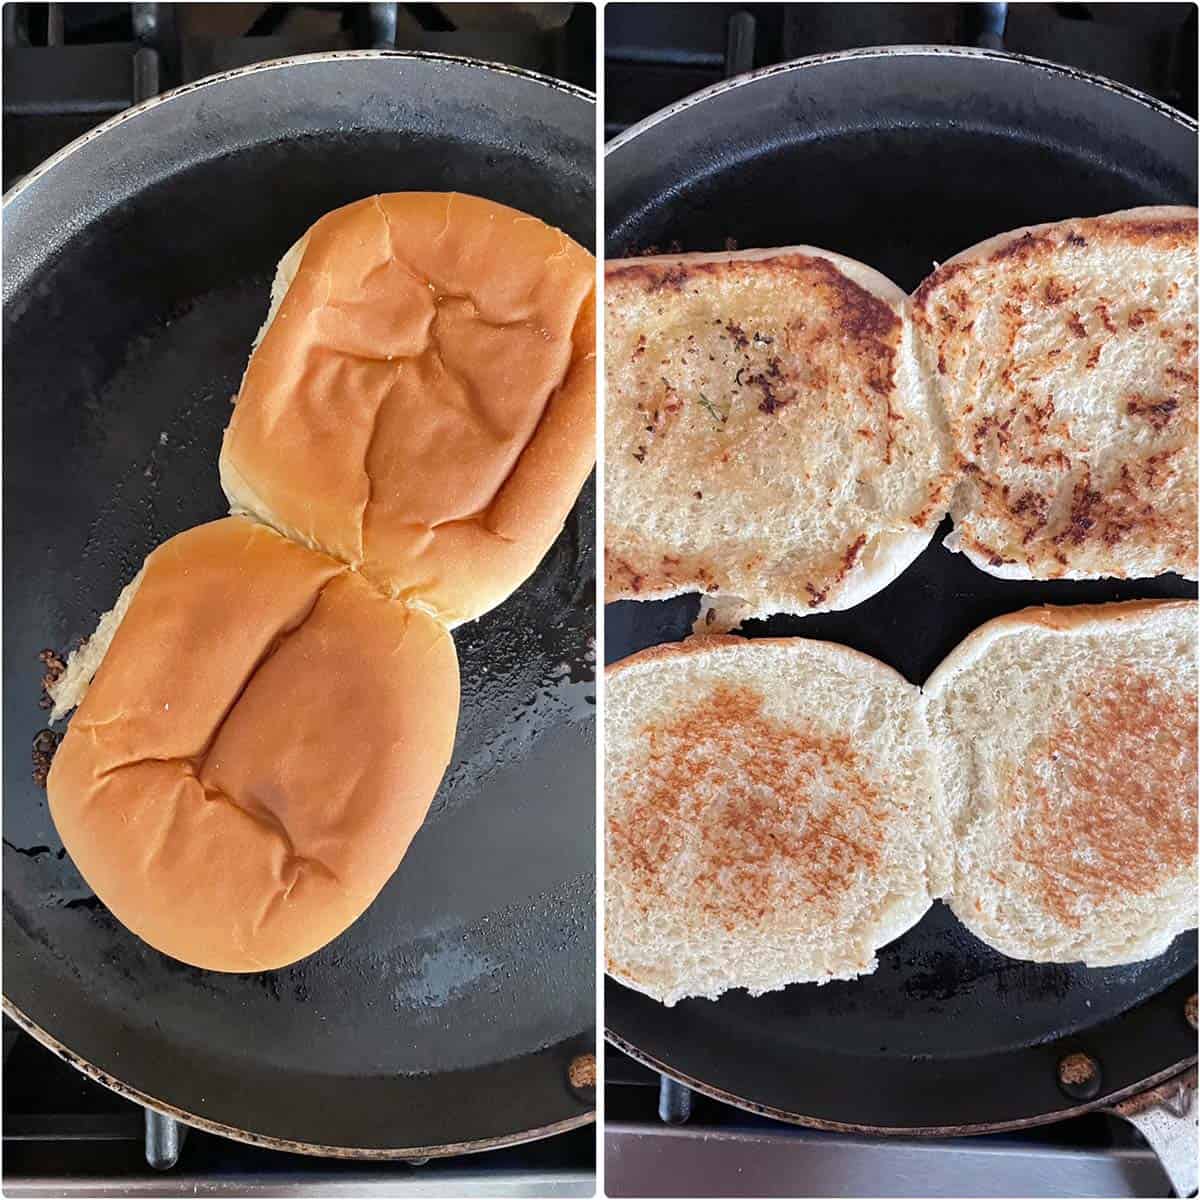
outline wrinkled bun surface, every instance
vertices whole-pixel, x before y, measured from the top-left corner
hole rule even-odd
[[[926,705],[957,856],[949,901],[956,915],[980,938],[1013,958],[1104,966],[1140,961],[1163,952],[1177,934],[1196,925],[1197,797],[1196,603],[1189,601],[1030,608],[992,621],[975,631],[951,653],[926,684]]]
[[[918,690],[884,664],[844,647],[805,639],[705,637],[643,651],[609,669],[606,696],[606,963],[614,978],[669,1005],[686,996],[715,997],[729,988],[746,987],[753,996],[796,982],[848,979],[875,970],[875,951],[916,923],[945,885],[948,865]]]
[[[280,265],[271,313],[246,371],[221,453],[221,482],[235,511],[250,512],[293,538],[357,568],[384,592],[425,609],[450,627],[500,604],[531,572],[557,536],[594,462],[594,259],[577,243],[532,216],[479,198],[455,193],[398,193],[371,197],[321,217]]]
[[[291,543],[270,529],[236,516],[192,529],[167,541],[148,557],[135,588],[123,595],[119,624],[54,760],[48,783],[50,809],[65,846],[89,885],[120,921],[157,950],[195,966],[224,971],[254,971],[283,966],[307,955],[337,936],[365,910],[399,863],[424,817],[450,757],[458,710],[458,669],[452,640],[429,616],[386,600],[342,564]]]

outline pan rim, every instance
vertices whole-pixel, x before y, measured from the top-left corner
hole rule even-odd
[[[125,123],[170,102],[178,100],[200,90],[264,72],[346,60],[393,59],[459,65],[536,84],[596,107],[596,94],[577,85],[523,68],[468,56],[426,51],[361,49],[330,51],[280,57],[209,75],[169,90],[125,109],[87,131],[38,164],[8,189],[0,199],[0,206],[6,208],[30,187],[81,148]]]
[[[909,1126],[879,1126],[838,1121],[795,1113],[753,1101],[691,1077],[629,1042],[606,1026],[604,1032],[605,1041],[644,1066],[714,1100],[736,1107],[744,1111],[790,1124],[832,1132],[891,1137],[943,1138],[1018,1131],[1055,1123],[1109,1107],[1143,1093],[1184,1073],[1197,1064],[1197,1056],[1193,1055],[1126,1087],[1067,1108],[1030,1117],[998,1122],[986,1122],[959,1125]]]
[[[310,1156],[365,1161],[447,1157],[501,1149],[541,1140],[595,1123],[596,1107],[557,1122],[498,1136],[445,1144],[408,1147],[371,1147],[327,1145],[260,1134],[198,1115],[131,1086],[76,1054],[30,1017],[5,995],[2,999],[3,1012],[45,1048],[89,1078],[130,1101],[199,1130],[253,1146]]]
[[[661,109],[636,123],[604,144],[605,159],[638,137],[693,106],[739,88],[761,82],[772,77],[806,68],[859,59],[908,57],[969,58],[1012,63],[1041,70],[1047,73],[1091,84],[1143,105],[1159,115],[1166,117],[1193,133],[1200,132],[1200,123],[1165,102],[1139,90],[1097,74],[1029,55],[978,47],[963,47],[934,44],[904,44],[891,46],[869,47],[815,54],[774,64],[721,81]]]

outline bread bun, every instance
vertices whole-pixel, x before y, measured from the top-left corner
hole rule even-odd
[[[96,671],[53,762],[48,781],[50,809],[64,844],[88,884],[124,925],[161,952],[198,967],[239,972],[280,967],[306,956],[338,935],[364,911],[398,865],[427,811],[451,754],[459,702],[457,661],[451,637],[426,614],[389,601],[342,564],[296,545],[264,526],[236,516],[188,530],[155,549],[105,625],[107,644],[86,650],[59,705],[68,707]]]
[[[531,573],[557,536],[594,462],[594,259],[566,235],[525,214],[480,198],[453,193],[400,193],[371,197],[323,216],[282,261],[273,291],[272,310],[247,367],[220,456],[221,483],[235,512],[250,513],[294,539],[354,567],[388,595],[424,609],[448,627],[477,616],[505,599]]]
[[[885,587],[925,548],[945,510],[949,490],[947,442],[913,357],[906,296],[896,284],[865,265],[827,251],[798,246],[777,249],[640,258],[606,264],[605,450],[606,590],[609,599],[655,599],[698,591],[722,599],[726,624],[779,612],[814,613],[849,608]]]
[[[669,1005],[686,996],[716,997],[729,988],[746,987],[753,996],[797,982],[852,978],[875,970],[875,951],[918,921],[948,880],[947,842],[934,801],[935,787],[918,690],[882,663],[841,646],[804,639],[706,637],[644,651],[609,668],[605,692],[606,963],[612,977]]]
[[[1194,208],[1150,207],[1020,229],[987,240],[949,259],[918,288],[913,303],[914,331],[925,375],[947,417],[958,478],[950,506],[956,527],[945,543],[997,577],[1021,579],[1147,577],[1173,571],[1194,579],[1197,572],[1197,212]]]
[[[1031,608],[991,621],[972,633],[945,660],[926,684],[926,706],[957,856],[948,902],[965,925],[986,942],[1013,958],[1107,966],[1147,959],[1164,951],[1176,934],[1196,925],[1197,817],[1197,604],[1191,601],[1132,602],[1093,606]]]

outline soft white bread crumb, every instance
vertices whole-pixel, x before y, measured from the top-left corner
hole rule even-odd
[[[307,232],[292,245],[278,263],[271,287],[268,313],[257,333],[251,347],[252,351],[258,347],[267,331],[273,322],[299,268],[308,239]]]
[[[777,612],[816,613],[849,608],[888,585],[923,550],[947,507],[949,445],[915,357],[906,297],[897,285],[859,262],[810,246],[634,259],[606,264],[606,588],[609,598],[657,599],[695,591],[719,599],[721,612],[713,629]]]
[[[1196,925],[1196,604],[1185,601],[1028,609],[991,622],[974,632],[946,659],[926,684],[925,701],[956,858],[949,902],[955,913],[976,935],[1012,958],[1106,966],[1142,960],[1161,953],[1177,934]]]
[[[756,995],[796,982],[852,978],[875,970],[875,952],[917,922],[947,882],[948,862],[917,689],[881,663],[843,647],[805,639],[759,640],[713,637],[653,648],[609,669],[606,705],[606,968],[616,979],[669,1005],[686,996],[714,997],[738,986]]]
[[[64,673],[46,689],[54,703],[50,718],[51,722],[58,721],[81,703],[141,582],[144,570],[139,570],[137,574],[121,591],[113,607],[102,615],[95,630],[87,640],[69,655]]]

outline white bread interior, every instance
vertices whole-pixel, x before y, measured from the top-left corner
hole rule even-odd
[[[1098,967],[1141,961],[1163,952],[1177,934],[1196,925],[1196,603],[1189,601],[1138,602],[1028,609],[991,621],[974,632],[948,656],[925,685],[924,697],[956,859],[947,901],[971,932],[1011,957],[1043,962],[1079,962]]]
[[[1169,572],[1197,578],[1197,211],[1193,208],[1155,206],[1022,228],[987,239],[943,263],[915,292],[912,310],[918,352],[929,388],[946,414],[956,477],[951,507],[956,527],[944,543],[989,573],[1009,579],[1145,578]]]
[[[915,359],[905,293],[880,273],[841,255],[804,245],[784,248],[630,259],[606,263],[606,591],[609,599],[656,599],[699,591],[723,613],[715,629],[777,612],[816,613],[849,608],[888,585],[926,547],[948,503],[948,449],[940,418]]]
[[[706,637],[644,651],[610,668],[606,685],[606,964],[612,977],[669,1005],[686,996],[714,997],[740,986],[756,995],[794,983],[849,979],[875,970],[875,952],[917,922],[947,883],[948,863],[918,690],[885,665],[841,646],[802,639]]]

